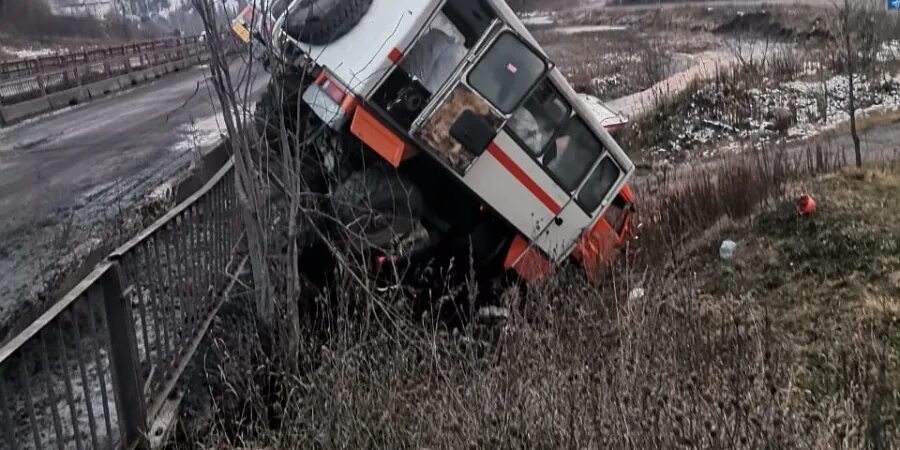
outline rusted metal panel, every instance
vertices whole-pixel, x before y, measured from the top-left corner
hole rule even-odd
[[[460,116],[467,110],[474,113],[495,129],[499,129],[503,122],[503,118],[497,116],[492,110],[488,103],[461,82],[453,91],[444,103],[426,122],[418,135],[429,145],[440,159],[461,175],[474,160],[475,156],[464,148],[459,142],[450,135],[451,128]]]

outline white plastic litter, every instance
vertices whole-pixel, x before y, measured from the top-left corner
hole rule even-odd
[[[721,259],[728,261],[734,259],[735,254],[737,245],[734,241],[728,240],[724,240],[720,248],[720,255]]]
[[[645,295],[645,290],[642,288],[636,288],[632,290],[631,290],[628,296],[628,300],[631,301],[635,301],[640,299],[644,297]]]

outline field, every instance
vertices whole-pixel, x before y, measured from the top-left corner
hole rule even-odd
[[[342,303],[328,306],[319,321],[304,321],[314,338],[302,347],[297,367],[289,369],[248,320],[250,301],[234,303],[215,326],[211,343],[204,349],[193,381],[206,387],[190,394],[177,446],[274,448],[325,447],[457,448],[461,447],[716,448],[805,447],[890,448],[900,442],[900,264],[896,223],[900,216],[900,167],[884,164],[860,170],[821,168],[823,175],[806,176],[806,163],[770,172],[743,159],[667,184],[676,187],[640,219],[645,224],[623,262],[601,284],[591,285],[575,270],[562,271],[551,284],[540,289],[513,288],[503,295],[512,313],[507,320],[452,329],[432,317],[411,317],[403,298],[366,295],[351,288],[341,288]],[[803,192],[818,200],[816,216],[799,218],[792,201]],[[735,260],[723,262],[717,253],[721,239],[733,239],[738,244]]]
[[[537,21],[533,32],[579,92],[594,95],[630,116],[633,124],[617,137],[634,158],[646,164],[679,163],[734,152],[752,142],[773,142],[801,140],[837,128],[848,128],[849,79],[835,56],[842,53],[834,38],[840,32],[833,24],[838,11],[834,5],[776,3],[738,4],[714,2],[651,7],[575,10],[544,17],[552,23]],[[870,25],[854,45],[860,56],[854,76],[854,107],[862,117],[893,117],[900,106],[900,17],[878,14],[879,20]]]
[[[868,11],[849,37],[869,36],[842,54],[830,13],[820,5],[724,5],[717,3],[673,7],[567,10],[551,16],[529,15],[537,38],[579,91],[614,101],[645,92],[653,102],[633,110],[632,125],[618,133],[619,142],[643,168],[632,182],[639,199],[635,235],[599,282],[589,282],[577,266],[562,266],[545,286],[514,285],[503,289],[495,313],[471,320],[480,288],[470,277],[460,286],[448,282],[437,302],[420,307],[401,289],[372,289],[360,267],[344,263],[324,289],[302,284],[298,302],[289,296],[273,329],[254,320],[254,288],[246,276],[243,292],[222,311],[190,371],[178,434],[171,441],[172,448],[741,448],[894,448],[900,445],[900,239],[900,168],[897,164],[900,96],[894,19]],[[794,203],[803,193],[814,197],[819,208],[812,217],[799,217]],[[860,167],[855,167],[850,118],[860,142]],[[737,243],[734,259],[719,256],[724,239]],[[691,73],[701,59],[714,61],[712,73]],[[292,275],[280,261],[271,266],[276,277]],[[299,328],[302,340],[286,337]]]
[[[424,307],[399,286],[375,287],[363,263],[338,261],[319,286],[298,275],[297,265],[315,263],[296,231],[322,202],[303,195],[302,177],[284,177],[261,190],[287,191],[291,201],[265,199],[261,267],[271,270],[271,285],[240,273],[236,299],[225,306],[179,387],[184,395],[178,432],[168,444],[174,448],[493,448],[522,447],[545,448],[894,448],[900,446],[900,236],[895,225],[900,214],[900,20],[869,12],[872,21],[853,21],[846,52],[832,10],[821,5],[713,3],[605,9],[562,3],[523,2],[531,7],[555,10],[527,16],[535,35],[577,90],[628,108],[631,123],[615,136],[641,169],[631,183],[639,197],[636,234],[598,283],[589,282],[577,267],[561,266],[546,286],[506,285],[492,313],[473,320],[478,292],[498,286],[478,284],[473,273],[457,269]],[[175,161],[146,148],[189,157],[202,141],[185,98],[202,111],[217,107],[191,95],[201,85],[187,75],[181,81],[104,104],[99,102],[3,131],[14,144],[3,156],[9,186],[48,185],[55,189],[8,197],[6,208],[66,219],[14,222],[0,246],[11,282],[5,290],[48,290],[79,278],[68,269],[94,246],[113,246],[170,206],[170,198],[142,199],[169,172],[144,160]],[[42,50],[41,45],[92,44],[121,39],[100,29],[90,40],[14,38],[0,34],[0,55]],[[278,309],[274,323],[257,322],[254,294],[272,289]],[[799,218],[792,203],[804,192],[816,198],[820,210],[812,218]],[[91,226],[97,207],[117,211],[114,233]],[[146,120],[131,122],[163,132],[157,140],[138,128],[101,124],[137,114]],[[863,167],[852,169],[851,116],[861,137]],[[105,168],[111,173],[76,189],[58,183]],[[737,257],[725,262],[717,253],[725,238],[737,242]],[[88,155],[76,164],[48,156],[61,150]],[[209,139],[218,140],[221,131],[214,116],[203,113],[209,122]],[[169,111],[179,111],[187,125],[170,125]],[[74,244],[79,246],[71,258],[51,258]],[[122,167],[142,176],[118,181]],[[289,151],[277,156],[301,167]],[[4,304],[6,322],[18,317]],[[40,306],[54,301],[49,295],[35,300]],[[107,152],[127,155],[121,162]]]

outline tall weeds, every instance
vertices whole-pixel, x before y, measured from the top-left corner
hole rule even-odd
[[[639,197],[638,233],[602,284],[590,285],[577,267],[564,267],[547,285],[536,288],[515,285],[502,295],[511,317],[500,323],[471,322],[456,327],[433,313],[442,305],[428,305],[423,314],[401,290],[376,290],[366,281],[364,265],[332,248],[337,268],[322,290],[304,284],[291,292],[303,298],[284,297],[279,277],[295,275],[299,247],[265,255],[267,260],[285,259],[272,276],[281,324],[272,327],[257,317],[251,289],[244,300],[229,303],[211,332],[211,344],[201,352],[191,385],[204,387],[186,400],[195,420],[186,421],[179,443],[198,448],[508,448],[726,448],[861,447],[872,441],[864,431],[876,424],[862,406],[872,402],[851,388],[864,385],[862,392],[875,392],[874,384],[858,376],[880,360],[870,352],[845,352],[845,361],[857,370],[835,384],[851,393],[829,397],[825,404],[811,402],[793,387],[797,374],[765,302],[752,296],[703,297],[685,256],[707,242],[703,234],[724,219],[741,220],[784,199],[792,182],[843,166],[842,150],[816,147],[801,152],[772,145],[750,145],[741,155],[647,177],[636,184]],[[275,237],[286,222],[322,213],[306,209],[298,199],[268,232]],[[306,142],[308,135],[292,132],[281,117],[276,131],[281,141]],[[304,161],[287,151],[298,146],[284,146],[285,170]],[[300,341],[293,332],[298,319],[287,305],[300,300]],[[289,233],[288,247],[300,241]],[[276,331],[291,330],[285,340]],[[300,194],[288,188],[287,197]]]
[[[429,315],[413,316],[410,298],[365,290],[361,285],[340,281],[316,297],[316,313],[303,320],[307,338],[300,346],[298,372],[281,372],[239,303],[214,329],[215,343],[206,353],[206,380],[215,413],[185,429],[185,440],[204,447],[341,448],[486,448],[509,447],[550,448],[738,448],[832,446],[859,448],[871,441],[862,430],[877,424],[861,405],[870,404],[877,386],[854,375],[834,382],[843,389],[862,382],[863,393],[829,397],[828,403],[816,404],[792,387],[797,370],[788,358],[790,344],[781,338],[763,298],[725,296],[713,303],[698,294],[700,285],[683,266],[692,243],[724,217],[740,220],[784,199],[792,182],[845,165],[839,151],[813,147],[806,151],[764,147],[718,162],[648,178],[637,186],[641,198],[638,236],[603,284],[590,285],[576,267],[564,269],[543,288],[513,287],[503,295],[512,316],[503,324],[472,323],[456,329]],[[846,361],[859,369],[878,364],[878,354],[850,351]]]
[[[703,232],[724,219],[738,220],[746,218],[765,207],[783,199],[787,183],[844,167],[846,163],[845,151],[816,142],[804,147],[785,147],[781,144],[749,144],[740,153],[698,164],[667,168],[645,178],[638,186],[641,201],[639,215],[641,228],[639,248],[643,262],[660,261],[661,256],[677,264],[677,255],[683,254],[704,237]]]

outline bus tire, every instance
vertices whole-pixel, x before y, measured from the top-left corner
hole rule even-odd
[[[421,217],[424,207],[424,202],[421,192],[412,182],[392,168],[380,165],[353,172],[335,191],[332,196],[336,219],[348,236],[345,240],[370,248],[386,248],[397,239],[403,237],[412,232]]]
[[[330,44],[346,34],[355,27],[371,7],[373,0],[305,0],[300,2],[299,8],[290,14],[286,21],[287,32],[301,42],[317,46]]]

